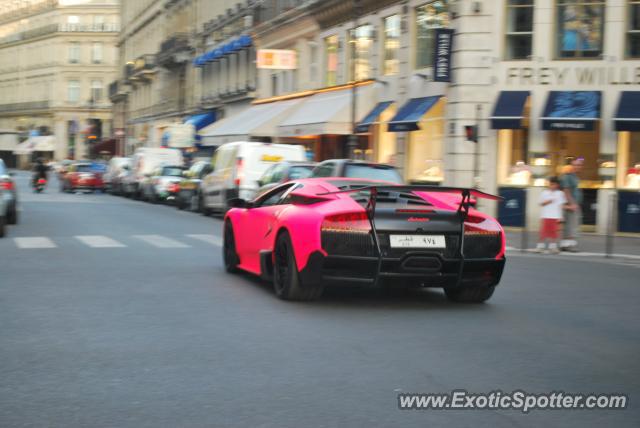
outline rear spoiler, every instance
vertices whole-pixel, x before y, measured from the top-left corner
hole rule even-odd
[[[369,201],[367,205],[367,212],[375,208],[377,198],[379,191],[421,192],[436,193],[458,193],[461,197],[460,204],[458,208],[458,212],[463,213],[465,219],[471,205],[471,198],[499,201],[503,200],[502,197],[494,195],[475,189],[456,187],[447,187],[427,185],[368,185],[337,191],[318,193],[317,196],[345,193],[352,193],[366,191],[370,191]]]
[[[375,278],[375,285],[377,285],[382,264],[382,253],[380,245],[380,241],[374,220],[377,198],[380,191],[428,192],[449,193],[460,193],[461,199],[457,211],[460,216],[460,239],[459,250],[460,264],[458,278],[458,285],[462,277],[462,274],[465,261],[464,250],[464,225],[469,213],[472,197],[480,199],[499,201],[503,200],[502,197],[489,194],[475,189],[452,187],[446,187],[423,185],[371,185],[330,192],[318,193],[316,195],[321,196],[344,193],[352,193],[364,191],[370,192],[366,208],[366,212],[372,233],[372,236],[378,257],[377,270]]]

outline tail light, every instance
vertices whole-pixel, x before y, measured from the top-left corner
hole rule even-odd
[[[168,187],[168,191],[171,193],[175,193],[179,192],[180,188],[180,187],[179,183],[170,183]]]
[[[38,184],[45,184],[46,182],[46,180],[42,178],[41,177],[38,181]]]
[[[235,187],[239,187],[241,182],[244,177],[243,166],[243,160],[242,158],[238,158],[236,162],[236,177],[234,181]]]
[[[0,188],[4,189],[5,190],[14,190],[15,188],[15,186],[13,182],[9,180],[4,181],[0,182]]]
[[[371,229],[370,223],[366,213],[362,212],[356,213],[349,213],[326,216],[321,226],[321,232],[339,232],[362,233],[369,233]]]

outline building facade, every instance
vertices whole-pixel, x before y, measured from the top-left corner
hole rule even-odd
[[[116,74],[117,54],[115,43],[120,29],[118,0],[81,1],[47,0],[32,0],[20,2],[8,2],[0,6],[0,128],[19,131],[22,139],[36,135],[56,137],[54,150],[43,155],[59,159],[70,157],[82,158],[89,154],[90,149],[111,133],[111,105],[105,90]]]

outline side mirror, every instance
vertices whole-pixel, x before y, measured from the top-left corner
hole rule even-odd
[[[263,185],[263,184],[262,180],[256,180],[256,182],[258,186],[258,187],[262,187]]]
[[[232,198],[227,201],[229,207],[234,208],[251,208],[252,205],[251,202],[241,198]]]

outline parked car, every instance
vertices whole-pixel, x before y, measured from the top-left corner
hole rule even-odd
[[[398,184],[405,183],[396,168],[390,165],[357,160],[343,159],[333,159],[324,161],[316,165],[312,173],[311,177],[336,177],[355,178],[387,181]]]
[[[109,160],[105,174],[103,176],[105,191],[114,194],[121,194],[121,183],[120,181],[123,175],[124,170],[130,167],[131,163],[131,158],[125,157],[114,157]]]
[[[208,215],[211,211],[225,212],[228,208],[227,200],[238,196],[245,199],[251,199],[258,189],[257,181],[267,169],[275,163],[286,161],[306,161],[305,147],[299,145],[277,144],[254,142],[232,142],[220,146],[214,154],[212,161],[213,171],[204,178],[202,183],[203,209],[203,214]]]
[[[498,221],[470,206],[471,197],[497,200],[501,198],[471,189],[424,186],[409,186],[380,181],[340,178],[298,180],[282,184],[253,200],[234,199],[223,223],[223,261],[228,273],[243,270],[272,281],[276,296],[288,300],[311,300],[319,297],[325,285],[355,284],[385,287],[442,287],[448,299],[459,302],[482,302],[490,298],[501,278],[505,262],[505,234]]]
[[[174,166],[166,165],[158,168],[154,174],[144,183],[142,190],[142,198],[150,202],[155,203],[174,200],[179,188],[178,184],[182,180],[183,176],[184,167],[180,165]]]
[[[260,186],[256,193],[256,197],[264,193],[278,185],[288,181],[309,178],[316,163],[312,162],[292,161],[285,161],[276,164],[267,169],[263,175],[258,180],[258,185]]]
[[[163,165],[171,165],[182,166],[184,162],[183,156],[181,151],[177,149],[167,148],[138,148],[132,157],[132,167],[131,165],[132,174],[128,174],[124,182],[125,188],[125,192],[130,196],[139,198],[143,196],[142,189],[149,184],[150,179],[157,169]]]
[[[16,186],[12,175],[8,170],[3,160],[0,158],[0,189],[2,202],[0,202],[3,206],[0,210],[0,216],[4,217],[0,221],[0,229],[6,224],[17,224],[18,220],[17,205],[18,198]],[[0,237],[2,232],[0,230]]]
[[[178,191],[175,202],[177,208],[181,210],[186,209],[198,212],[202,210],[201,184],[203,178],[212,171],[211,163],[208,161],[198,161],[193,164],[189,170],[184,172],[184,178],[180,181]]]
[[[102,176],[104,172],[104,165],[81,161],[74,163],[69,166],[61,184],[61,191],[66,192],[74,192],[80,190],[93,192],[104,189]]]

